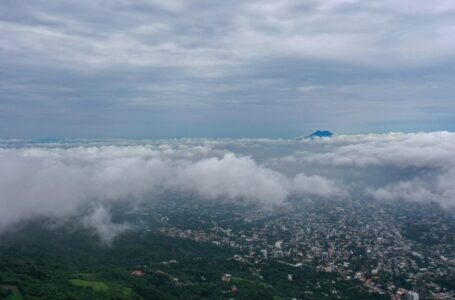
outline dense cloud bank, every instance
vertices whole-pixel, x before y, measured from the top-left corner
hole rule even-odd
[[[129,142],[125,141],[81,141],[45,143],[41,144],[17,141],[2,141],[0,151],[0,231],[20,222],[36,217],[70,217],[78,214],[83,207],[93,207],[90,213],[82,219],[82,223],[96,228],[101,235],[108,239],[127,227],[112,223],[108,211],[110,204],[120,201],[140,202],[149,201],[163,191],[189,194],[207,201],[238,201],[256,203],[265,207],[285,205],[288,198],[332,199],[362,197],[386,201],[401,200],[423,202],[436,202],[447,208],[455,207],[455,189],[453,185],[455,178],[455,134],[446,132],[431,133],[337,136],[330,139],[297,141],[287,140],[182,140]]]
[[[346,179],[354,180],[351,184],[351,192],[380,200],[394,201],[401,200],[421,202],[435,202],[447,208],[455,207],[455,189],[453,185],[455,178],[455,134],[447,132],[434,132],[432,133],[416,133],[408,134],[394,133],[379,135],[342,136],[327,140],[316,142],[317,146],[311,145],[309,150],[300,150],[277,160],[283,162],[288,161],[303,167],[314,166],[320,170],[324,170],[333,176],[342,176]]]

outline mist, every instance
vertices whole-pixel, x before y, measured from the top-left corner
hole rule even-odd
[[[388,202],[396,200],[423,203],[436,202],[444,208],[451,209],[455,207],[455,189],[452,184],[455,179],[455,134],[446,132],[404,134],[400,133],[346,136],[335,136],[329,139],[303,140],[222,140],[192,139],[153,141],[55,141],[51,143],[33,143],[29,141],[2,141],[0,151],[0,232],[37,217],[63,219],[79,216],[83,225],[93,229],[108,242],[117,234],[128,228],[128,224],[116,224],[111,221],[109,207],[114,203],[124,201],[136,204],[147,202],[160,195],[162,191],[184,193],[205,201],[224,201],[251,203],[266,209],[287,205],[287,199],[351,199],[362,198]],[[83,207],[94,207],[80,216]]]

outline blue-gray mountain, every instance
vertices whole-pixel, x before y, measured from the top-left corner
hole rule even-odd
[[[301,136],[296,139],[298,140],[307,139],[322,138],[327,137],[329,138],[333,136],[333,133],[329,131],[325,130],[318,130],[307,136]]]

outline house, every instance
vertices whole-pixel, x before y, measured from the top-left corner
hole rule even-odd
[[[141,277],[145,275],[145,274],[146,273],[141,270],[133,270],[131,273],[131,275],[139,277]]]
[[[221,279],[222,279],[222,281],[226,282],[230,282],[232,275],[227,273],[223,275]]]

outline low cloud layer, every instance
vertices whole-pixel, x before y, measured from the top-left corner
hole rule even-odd
[[[128,224],[116,224],[112,222],[109,212],[104,208],[104,207],[100,206],[92,211],[92,213],[86,216],[82,220],[82,224],[86,227],[95,229],[98,235],[106,244],[110,244],[115,236],[120,233],[126,230],[130,227]]]
[[[455,134],[446,132],[431,133],[336,136],[330,139],[297,141],[289,140],[183,140],[140,142],[116,141],[83,142],[79,141],[41,144],[17,141],[2,142],[0,150],[0,231],[19,223],[37,217],[50,217],[61,218],[77,216],[85,207],[96,207],[82,219],[83,224],[96,228],[99,234],[109,241],[115,234],[124,230],[125,226],[112,223],[108,212],[111,204],[121,201],[140,203],[170,192],[183,193],[207,201],[234,201],[255,203],[269,209],[275,205],[285,205],[290,197],[297,199],[352,199],[361,197],[384,201],[404,200],[424,203],[435,202],[446,208],[455,208],[455,189],[452,184],[455,179]]]
[[[455,178],[455,134],[450,132],[435,132],[431,133],[414,133],[408,134],[396,133],[373,135],[363,135],[341,136],[332,139],[306,143],[307,149],[297,151],[278,160],[279,162],[296,164],[302,167],[310,167],[334,176],[341,176],[352,181],[350,186],[351,192],[380,200],[390,201],[401,200],[420,202],[435,202],[447,208],[455,207],[455,189],[453,185]]]
[[[241,156],[229,151],[198,145],[171,145],[87,146],[82,145],[66,147],[33,147],[0,149],[0,175],[1,207],[0,230],[17,222],[35,217],[60,217],[71,216],[77,213],[81,207],[95,204],[107,206],[116,201],[148,201],[159,191],[173,191],[188,194],[210,201],[242,201],[258,203],[267,206],[282,205],[289,195],[316,196],[336,196],[340,188],[326,178],[300,174],[293,178],[257,163],[250,156]],[[100,208],[85,220],[87,224],[94,224],[102,234],[111,225],[105,215],[105,211]]]

